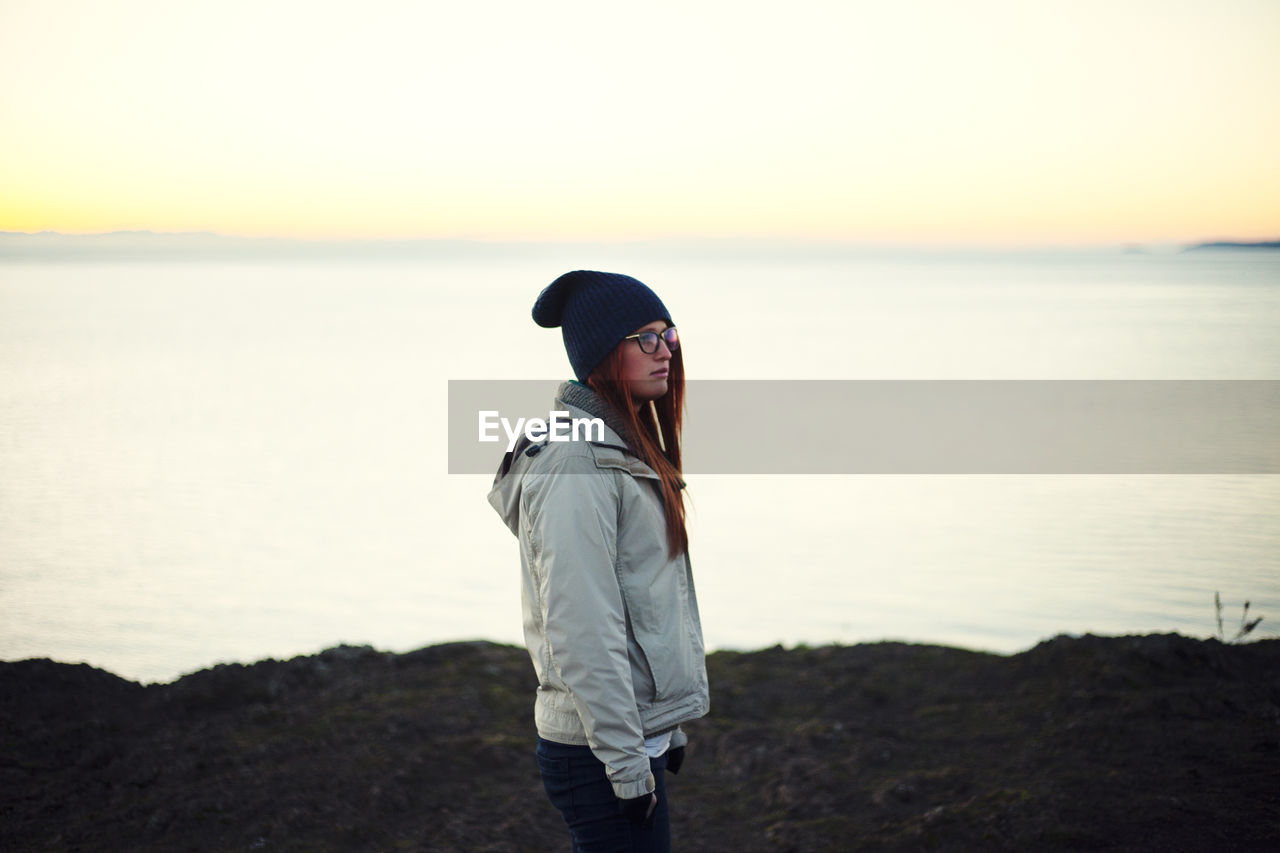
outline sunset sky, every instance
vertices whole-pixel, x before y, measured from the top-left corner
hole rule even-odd
[[[1280,238],[1280,4],[1274,0],[1048,0],[1044,2],[799,0],[766,5],[725,0],[398,2],[0,0],[0,231],[211,231],[249,236],[557,240],[752,237],[904,244],[978,245],[1084,244]]]

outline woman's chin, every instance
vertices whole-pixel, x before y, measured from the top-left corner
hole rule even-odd
[[[646,402],[658,399],[665,395],[669,389],[669,383],[666,377],[658,379],[639,380],[632,383],[631,392],[633,399]]]

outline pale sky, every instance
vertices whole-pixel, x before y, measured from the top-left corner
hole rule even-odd
[[[0,231],[207,231],[254,236],[562,240],[745,237],[952,245],[1082,244],[1280,238],[1280,3],[1275,0],[1046,0],[1042,2],[801,0],[764,4],[735,0],[394,2],[0,0]]]

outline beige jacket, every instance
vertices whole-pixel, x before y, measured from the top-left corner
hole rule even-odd
[[[709,696],[702,632],[688,555],[669,559],[657,474],[628,451],[616,421],[600,441],[552,442],[517,445],[500,468],[488,499],[520,542],[524,635],[538,680],[534,722],[541,738],[562,743],[588,745],[605,766],[617,797],[633,798],[655,789],[643,743],[645,737],[674,729],[672,748],[684,745],[686,737],[675,727],[709,712]],[[583,418],[607,415],[607,407],[585,385],[563,383],[553,408]]]

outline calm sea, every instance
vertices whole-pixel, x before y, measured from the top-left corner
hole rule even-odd
[[[815,255],[755,255],[598,249],[436,261],[0,262],[0,657],[84,661],[142,681],[163,681],[212,664],[309,653],[345,641],[398,651],[460,638],[520,642],[517,545],[485,502],[488,476],[448,476],[443,410],[449,379],[556,379],[569,373],[558,335],[529,321],[536,291],[566,269],[589,267],[626,271],[653,284],[676,316],[691,377],[726,379],[1280,379],[1280,253]],[[1222,593],[1229,634],[1245,598],[1269,635],[1280,627],[1280,476],[1055,476],[693,477],[691,535],[706,636],[714,649],[903,638],[1011,653],[1059,633],[1216,632],[1213,592]]]

